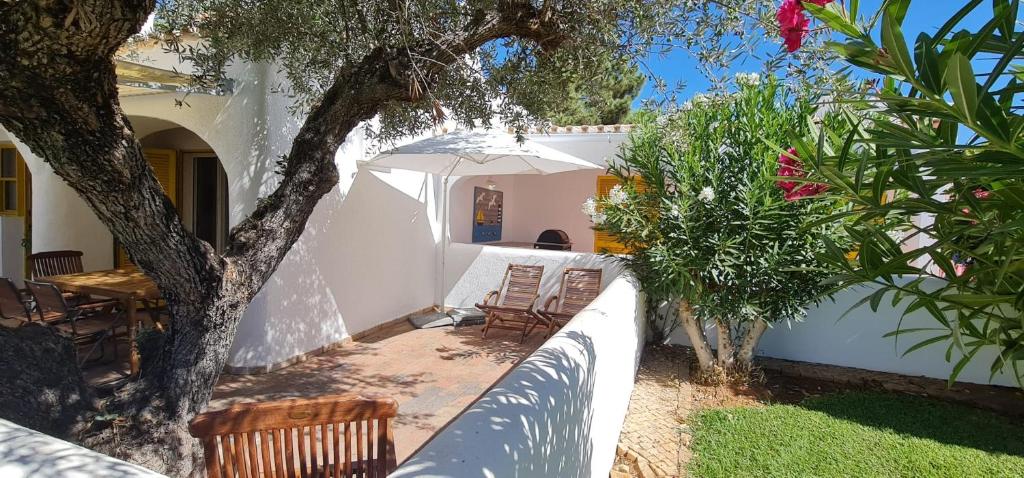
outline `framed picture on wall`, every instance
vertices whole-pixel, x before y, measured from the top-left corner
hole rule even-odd
[[[501,241],[503,214],[503,192],[480,187],[475,187],[473,193],[473,215],[472,238],[473,243]]]

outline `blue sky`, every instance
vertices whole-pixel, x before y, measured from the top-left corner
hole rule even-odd
[[[682,101],[696,93],[706,91],[709,86],[708,80],[698,72],[695,61],[684,51],[678,50],[666,57],[660,56],[648,59],[647,64],[655,75],[664,79],[668,85],[673,85],[680,80],[685,81],[686,87],[679,96]],[[963,0],[918,0],[911,3],[903,28],[910,45],[921,31],[933,33],[954,13],[967,3]],[[976,28],[991,18],[991,1],[985,1],[961,25],[970,28]],[[731,72],[760,72],[762,62],[755,58],[748,58],[734,63]],[[878,10],[883,0],[862,0],[860,7],[861,15],[870,15]],[[637,100],[637,107],[642,100],[656,95],[652,82],[648,81]],[[772,54],[782,48],[780,43],[766,42],[765,46]]]

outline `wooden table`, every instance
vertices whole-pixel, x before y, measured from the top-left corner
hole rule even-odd
[[[134,378],[139,374],[140,359],[136,343],[136,335],[138,330],[137,303],[141,301],[155,301],[160,299],[160,293],[154,281],[136,268],[126,268],[55,276],[41,277],[38,281],[52,283],[65,292],[70,292],[105,297],[121,301],[128,320],[128,330],[130,353],[130,376]]]

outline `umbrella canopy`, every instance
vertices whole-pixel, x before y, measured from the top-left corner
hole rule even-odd
[[[587,169],[602,169],[598,165],[528,140],[520,144],[513,135],[499,132],[457,132],[425,139],[383,152],[366,163],[375,166],[424,172],[444,176],[507,175],[520,174],[547,174]]]
[[[448,239],[448,209],[449,197],[448,184],[450,176],[506,175],[527,174],[547,174],[588,169],[602,169],[602,167],[579,158],[527,140],[519,144],[513,135],[497,132],[457,132],[425,139],[386,151],[365,163],[369,165],[429,173],[443,178],[443,192],[441,248],[441,261],[438,302],[442,315],[446,315],[445,298],[446,259]]]

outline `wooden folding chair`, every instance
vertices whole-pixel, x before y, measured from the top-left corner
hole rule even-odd
[[[82,251],[64,250],[59,251],[54,251],[42,252],[29,255],[28,259],[30,266],[31,279],[36,279],[42,277],[80,273],[84,271],[82,260],[83,255]]]
[[[105,301],[86,304],[69,305],[64,294],[54,284],[32,281],[24,281],[33,296],[40,322],[55,327],[57,331],[70,338],[76,347],[91,345],[90,351],[79,359],[79,366],[83,365],[99,347],[103,359],[103,341],[126,335],[128,325],[122,311],[114,311],[117,301]],[[117,348],[115,343],[114,350],[115,360],[117,356]]]
[[[391,419],[397,416],[398,405],[394,399],[375,399],[343,395],[259,403],[239,404],[224,410],[202,413],[190,423],[190,433],[203,442],[206,474],[210,478],[261,477],[332,477],[384,477],[397,468]]]
[[[524,342],[528,333],[536,324],[540,320],[532,310],[538,297],[538,291],[543,274],[544,266],[539,265],[533,266],[529,265],[509,264],[499,288],[486,294],[483,303],[475,304],[478,308],[486,313],[486,321],[483,331],[483,337],[486,337],[488,331],[493,328],[521,331],[522,335],[520,343]]]
[[[558,329],[562,327],[573,317],[585,308],[599,295],[602,282],[602,269],[564,268],[563,275],[558,295],[552,296],[546,301],[543,309],[537,311],[537,314],[546,319],[549,324],[547,337]]]
[[[36,253],[28,256],[31,280],[35,280],[42,277],[83,273],[84,269],[82,260],[83,252],[74,250],[61,250]],[[98,301],[86,294],[64,293],[65,300],[72,306]]]

